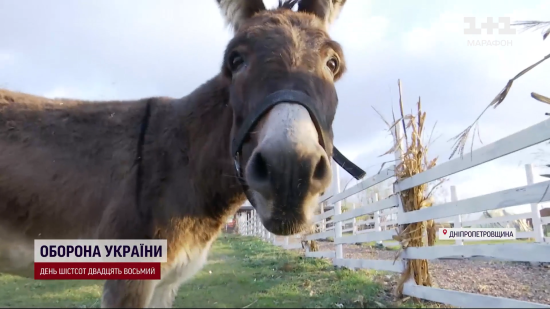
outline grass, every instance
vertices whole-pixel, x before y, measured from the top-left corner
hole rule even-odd
[[[236,307],[263,308],[330,308],[425,307],[427,303],[413,302],[409,301],[405,303],[396,302],[384,289],[380,279],[386,276],[384,272],[337,270],[328,260],[318,259],[306,259],[297,253],[282,249],[254,238],[229,235],[222,235],[215,243],[209,257],[209,262],[195,278],[182,286],[173,307],[218,308]],[[91,308],[100,306],[100,299],[103,281],[38,281],[0,274],[0,307],[70,307]]]

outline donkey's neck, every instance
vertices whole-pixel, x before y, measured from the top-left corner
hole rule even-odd
[[[231,108],[228,104],[228,85],[221,77],[215,77],[199,87],[186,97],[168,102],[162,102],[152,107],[150,129],[150,142],[158,146],[150,147],[148,156],[144,151],[144,160],[155,158],[160,161],[143,166],[155,166],[155,170],[150,170],[149,177],[159,175],[150,180],[149,191],[153,191],[151,196],[153,199],[156,192],[175,205],[164,209],[164,216],[191,216],[222,224],[229,215],[233,214],[246,199],[237,180],[230,154],[230,136],[233,118]],[[151,187],[163,188],[158,183],[163,181],[163,176],[170,179],[171,192],[157,192],[164,189],[155,189]]]
[[[241,186],[236,177],[234,162],[230,153],[231,130],[233,122],[233,111],[229,104],[229,84],[220,76],[216,76],[198,88],[186,97],[187,112],[183,119],[192,142],[190,142],[189,160],[193,178],[203,200],[204,206],[209,211],[217,212],[224,217],[236,210],[246,199]]]

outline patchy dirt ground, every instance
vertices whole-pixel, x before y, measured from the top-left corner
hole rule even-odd
[[[550,305],[550,267],[532,266],[526,263],[519,263],[495,261],[463,260],[435,260],[429,262],[430,272],[435,287],[451,290],[501,297],[546,304]],[[383,249],[378,249],[363,245],[352,245],[344,244],[343,249],[345,258],[360,259],[370,259],[393,260],[398,251]],[[399,274],[382,277],[384,283],[390,290],[395,288]],[[329,242],[319,242],[319,251],[333,251],[335,246]]]

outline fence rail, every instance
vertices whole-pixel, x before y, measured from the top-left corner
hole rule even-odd
[[[409,259],[422,259],[431,260],[449,257],[475,257],[479,256],[508,261],[539,262],[550,262],[550,237],[545,235],[544,230],[549,230],[550,217],[540,218],[540,203],[550,201],[550,181],[534,183],[532,165],[526,165],[527,185],[470,198],[459,200],[457,196],[456,187],[451,187],[451,202],[410,212],[404,212],[399,195],[401,191],[462,171],[550,139],[550,119],[478,149],[463,157],[446,162],[426,171],[395,183],[394,194],[380,200],[375,194],[372,203],[364,203],[342,213],[342,201],[381,182],[395,177],[394,166],[389,167],[377,174],[340,193],[338,168],[334,168],[334,186],[323,198],[323,203],[333,208],[325,213],[322,205],[320,214],[314,217],[317,231],[309,235],[285,237],[283,242],[275,242],[276,238],[265,230],[254,213],[248,218],[241,216],[238,224],[240,234],[259,237],[288,249],[301,248],[302,244],[291,244],[289,240],[296,237],[304,240],[331,239],[336,246],[334,251],[308,252],[306,247],[305,257],[332,259],[334,265],[354,269],[371,269],[401,273],[404,269],[404,262]],[[519,230],[516,238],[532,238],[534,242],[498,244],[484,244],[464,245],[463,241],[457,239],[454,245],[419,247],[407,247],[402,253],[398,261],[383,260],[349,259],[343,258],[343,244],[368,243],[372,242],[383,243],[397,235],[397,230],[388,226],[445,218],[450,218],[453,227],[472,226],[531,219],[533,231]],[[473,307],[484,308],[499,307],[522,308],[550,308],[549,305],[498,297],[489,296],[415,285],[414,280],[406,283],[403,292],[407,295],[460,307]],[[474,220],[462,221],[463,215],[527,204],[531,204],[531,212]],[[366,219],[356,219],[366,215]],[[361,231],[358,227],[368,227]]]

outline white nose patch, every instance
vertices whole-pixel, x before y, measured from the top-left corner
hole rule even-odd
[[[307,109],[299,104],[285,103],[280,103],[273,107],[267,116],[263,126],[259,133],[259,144],[268,143],[285,147],[290,147],[299,151],[296,147],[318,147],[318,133]]]

